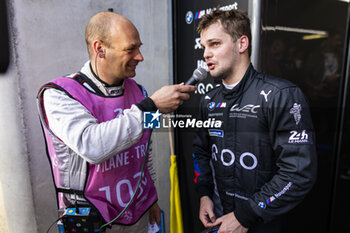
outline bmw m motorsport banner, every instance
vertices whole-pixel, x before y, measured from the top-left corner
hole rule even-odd
[[[179,0],[173,0],[174,16],[173,22],[174,28],[174,71],[175,83],[186,82],[196,68],[202,67],[208,70],[203,57],[203,50],[200,44],[200,37],[196,30],[201,18],[212,11],[217,8],[224,10],[238,9],[248,12],[248,0],[241,0],[237,1],[229,0],[191,0],[187,1]],[[193,151],[192,143],[194,135],[194,129],[176,128],[175,129],[175,136],[177,161],[180,187],[184,232],[199,232],[204,229],[198,218],[199,202],[197,195],[194,188],[194,176],[192,155]],[[196,118],[200,99],[202,95],[220,83],[208,76],[208,78],[198,84],[196,93],[191,94],[191,99],[187,101],[177,110],[176,117],[180,116]]]

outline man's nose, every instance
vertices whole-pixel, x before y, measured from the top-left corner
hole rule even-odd
[[[138,61],[143,61],[144,59],[140,51],[141,50],[138,50],[136,55],[135,55],[134,59]]]
[[[211,49],[205,48],[204,51],[203,55],[205,59],[211,58],[213,55],[211,51],[209,50]]]

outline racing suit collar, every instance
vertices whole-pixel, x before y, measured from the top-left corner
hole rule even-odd
[[[103,94],[105,96],[117,97],[123,95],[124,91],[124,81],[119,85],[110,85],[106,83],[102,80],[94,73],[92,68],[91,66],[91,62],[89,61],[87,61],[84,65],[80,72],[85,75],[88,79],[90,79],[93,83]]]
[[[232,89],[228,89],[223,86],[225,85],[221,85],[222,92],[223,96],[225,99],[229,99],[240,95],[248,88],[250,83],[251,83],[252,79],[254,76],[253,74],[256,72],[252,64],[250,64],[245,73],[243,77],[237,86],[236,86]]]

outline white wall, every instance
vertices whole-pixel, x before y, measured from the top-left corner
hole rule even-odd
[[[56,77],[78,71],[88,58],[85,46],[84,35],[85,26],[89,18],[97,12],[111,8],[116,12],[128,17],[138,28],[143,45],[141,50],[146,60],[138,66],[137,71],[136,81],[144,85],[150,94],[162,86],[171,83],[172,66],[171,15],[171,1],[155,0],[106,0],[102,1],[84,0],[63,0],[59,1],[47,0],[8,0],[9,13],[11,28],[12,61],[7,73],[0,76],[1,99],[0,112],[0,184],[3,196],[7,225],[9,233],[18,233],[45,232],[51,223],[57,218],[56,207],[56,201],[52,179],[36,108],[36,94],[40,86],[46,82]],[[169,227],[169,169],[170,165],[168,139],[166,133],[156,133],[153,147],[155,164],[158,174],[157,186],[159,193],[159,204],[166,214],[166,222]]]

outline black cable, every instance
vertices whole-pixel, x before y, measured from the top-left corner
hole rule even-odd
[[[58,218],[58,219],[53,222],[50,226],[47,231],[47,233],[49,233],[50,230],[54,225],[56,223],[63,218],[61,217]]]
[[[97,77],[99,77],[98,71],[97,68],[97,58],[99,53],[103,51],[100,51],[102,50],[98,51],[98,53],[96,53],[95,62],[95,69]]]
[[[148,159],[149,149],[150,142],[151,140],[152,130],[151,128],[148,141],[147,146],[146,152],[142,167],[140,177],[138,181],[137,187],[136,188],[130,200],[125,207],[119,214],[118,216],[109,222],[104,224],[100,227],[100,230],[111,224],[117,220],[123,214],[133,201],[139,188],[141,182],[142,176],[143,178],[144,168],[146,163],[147,157]]]

